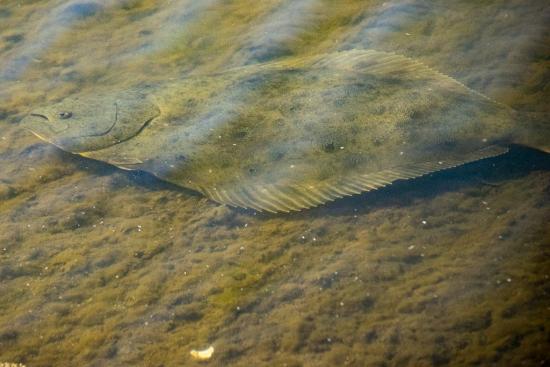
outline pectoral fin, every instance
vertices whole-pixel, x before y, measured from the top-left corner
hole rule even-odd
[[[132,157],[118,156],[120,157],[112,157],[114,158],[100,159],[110,164],[114,165],[122,169],[129,170],[135,169],[131,166],[133,166],[144,163],[140,159]],[[83,152],[78,154],[84,157],[92,159],[97,159],[95,156],[94,158],[95,152]]]

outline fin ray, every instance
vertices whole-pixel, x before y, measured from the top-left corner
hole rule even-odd
[[[355,195],[364,192],[378,189],[391,184],[395,181],[419,177],[434,172],[451,168],[478,160],[493,157],[508,152],[508,147],[496,146],[489,147],[467,154],[460,159],[432,162],[423,162],[395,167],[371,173],[351,175],[309,186],[296,184],[283,185],[279,184],[261,185],[242,185],[239,189],[209,188],[201,189],[209,198],[220,203],[274,213],[296,211],[318,206],[345,196]]]

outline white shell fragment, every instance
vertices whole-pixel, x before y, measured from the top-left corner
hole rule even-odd
[[[192,349],[190,353],[192,357],[198,360],[207,360],[211,358],[214,352],[214,348],[215,347],[211,346],[209,348],[202,350],[196,350]]]

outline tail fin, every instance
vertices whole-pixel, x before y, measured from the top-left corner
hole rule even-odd
[[[517,112],[518,130],[514,138],[514,143],[527,146],[550,154],[550,112]]]

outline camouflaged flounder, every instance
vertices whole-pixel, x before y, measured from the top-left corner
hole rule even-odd
[[[41,138],[65,150],[128,169],[138,169],[150,172],[162,179],[195,190],[220,203],[261,211],[286,212],[309,208],[343,197],[379,188],[397,180],[411,178],[506,152],[510,143],[523,143],[548,151],[548,130],[520,125],[514,111],[470,89],[454,79],[433,70],[419,62],[396,54],[367,50],[353,50],[323,55],[295,58],[227,70],[216,74],[196,76],[154,87],[137,87],[129,90],[100,92],[68,98],[56,105],[36,110],[22,123]]]

